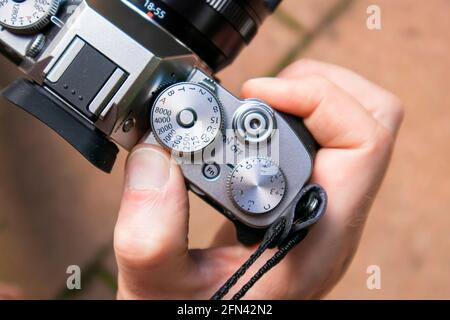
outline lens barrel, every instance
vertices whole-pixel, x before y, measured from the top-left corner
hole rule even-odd
[[[157,22],[185,44],[207,63],[212,70],[218,71],[231,63],[239,53],[254,37],[265,18],[273,12],[282,0],[154,0],[155,5],[167,10],[167,19],[162,19]]]

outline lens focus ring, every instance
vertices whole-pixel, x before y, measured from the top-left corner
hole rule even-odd
[[[229,23],[233,25],[233,27],[237,29],[244,39],[249,42],[257,31],[258,27],[257,22],[250,17],[247,11],[238,4],[233,0],[204,0],[209,6],[225,17]]]
[[[210,67],[212,71],[217,72],[231,63],[242,49],[251,42],[265,18],[272,13],[273,6],[268,4],[267,0],[151,0],[152,4],[166,13],[163,19],[152,18],[153,21],[170,33],[195,53]],[[147,14],[147,8],[142,0],[127,0]]]

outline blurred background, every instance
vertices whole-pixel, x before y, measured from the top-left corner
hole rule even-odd
[[[406,105],[406,117],[387,177],[373,208],[355,260],[339,285],[328,295],[327,299],[450,299],[450,135],[450,0],[285,0],[279,11],[267,21],[257,37],[232,66],[219,75],[226,86],[238,94],[241,84],[248,78],[274,75],[291,62],[306,57],[341,65],[354,70],[398,95]],[[116,270],[112,244],[112,237],[122,186],[123,165],[126,155],[123,151],[112,175],[106,175],[95,169],[69,146],[47,128],[23,112],[1,100],[0,119],[0,283],[18,286],[26,298],[109,299],[115,296]],[[192,195],[192,215],[190,240],[192,247],[207,247],[213,235],[225,219]],[[80,265],[83,271],[82,290],[78,292],[65,291],[68,265]],[[0,86],[4,87],[20,74],[4,58],[0,58]],[[377,264],[381,269],[381,290],[367,290],[367,267]],[[377,5],[381,8],[382,30],[367,29],[367,7]]]

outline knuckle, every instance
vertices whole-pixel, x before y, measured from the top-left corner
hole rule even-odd
[[[317,74],[313,74],[313,75],[308,76],[309,81],[311,81],[311,82],[324,87],[327,87],[331,85],[331,82],[326,78],[322,76]]]
[[[393,97],[391,101],[390,106],[392,110],[392,112],[398,123],[400,123],[403,121],[405,114],[405,110],[404,106],[402,102],[398,97],[394,96]]]
[[[136,237],[132,234],[121,229],[116,229],[114,235],[114,248],[117,259],[120,265],[130,269],[140,269],[160,265],[165,259],[168,253],[168,249],[166,247],[166,241],[155,241],[155,239],[148,237],[141,239]]]
[[[319,75],[312,75],[308,77],[308,79],[309,83],[313,90],[312,91],[317,98],[321,100],[324,100],[328,98],[336,96],[336,91],[337,93],[336,87],[331,81],[324,77]]]
[[[117,223],[114,232],[114,249],[118,263],[122,267],[133,270],[156,267],[164,263],[178,248],[177,234],[173,234],[168,228],[159,228],[152,231],[147,231],[144,226],[140,227],[126,222]],[[135,211],[148,212],[149,215],[163,214],[167,211],[176,211],[187,210],[188,204],[187,197],[169,197],[167,193],[148,190],[143,191],[139,190],[125,190],[119,216],[128,216]]]
[[[133,269],[137,269],[154,266],[160,264],[164,259],[167,254],[167,243],[171,243],[165,239],[168,236],[163,231],[151,234],[134,225],[129,226],[128,223],[118,223],[114,231],[114,248],[118,262],[125,267]],[[164,204],[168,203],[163,193],[151,190],[140,190],[126,189],[123,194],[122,203],[119,216],[129,216],[136,211],[145,212],[152,214],[163,209]]]
[[[399,124],[403,121],[405,114],[405,110],[404,105],[400,98],[391,93],[388,93],[384,99],[384,103],[383,104],[385,107],[386,112],[390,114],[397,124]]]
[[[125,189],[123,193],[122,200],[122,206],[128,206],[136,208],[144,207],[149,208],[156,206],[163,201],[164,194],[156,190],[143,190],[129,189]]]
[[[312,67],[316,66],[318,63],[316,60],[308,58],[301,58],[293,63],[292,68],[296,69],[300,69]]]
[[[395,142],[395,136],[393,132],[382,125],[378,125],[372,140],[369,144],[369,148],[368,149],[373,156],[379,154],[383,154],[383,150],[390,152]]]
[[[335,87],[331,81],[330,81],[326,78],[320,75],[309,75],[307,79],[311,85],[312,86],[320,90],[323,94],[327,94],[335,88]]]
[[[383,126],[379,126],[377,137],[378,144],[381,145],[392,146],[394,143],[396,138],[393,132],[385,127]]]

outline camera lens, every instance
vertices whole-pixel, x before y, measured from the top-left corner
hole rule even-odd
[[[154,4],[167,10],[167,19],[162,19],[157,22],[176,37],[192,50],[216,72],[231,63],[238,54],[254,37],[265,18],[273,12],[281,0],[162,0],[153,0]]]

